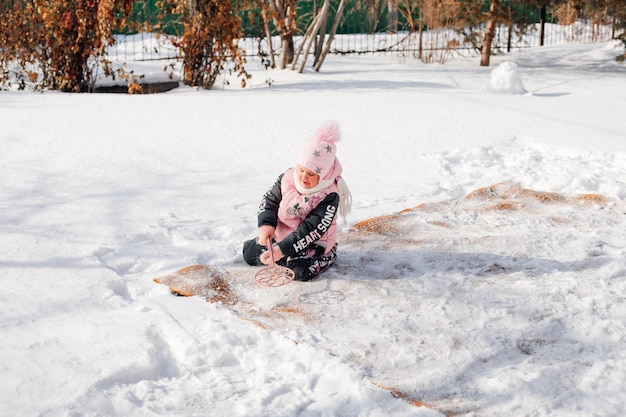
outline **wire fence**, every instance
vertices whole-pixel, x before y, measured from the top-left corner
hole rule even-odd
[[[471,44],[466,41],[467,36],[454,30],[444,28],[422,32],[403,32],[393,33],[381,32],[370,34],[339,34],[335,36],[330,50],[332,54],[374,54],[417,58],[427,62],[445,62],[448,58],[477,56],[480,52],[480,45]],[[168,36],[157,36],[151,33],[137,33],[139,34],[116,35],[116,43],[108,50],[108,55],[111,59],[119,61],[143,61],[168,59],[173,60],[181,58],[181,52],[173,46]],[[615,37],[614,28],[608,25],[593,25],[588,21],[580,20],[571,25],[546,24],[544,28],[543,45],[552,46],[575,42],[607,42]],[[522,36],[517,31],[505,26],[498,27],[492,46],[493,53],[505,53],[531,47],[540,46],[540,25],[536,24],[524,29]],[[258,56],[261,52],[266,55],[269,51],[268,39],[250,37],[241,40],[241,47],[247,56]],[[271,39],[274,52],[280,54],[280,38],[276,36]],[[296,49],[302,40],[302,37],[294,37]]]
[[[448,28],[442,28],[421,32],[402,30],[413,26],[413,22],[407,22],[406,13],[400,13],[392,20],[385,0],[346,0],[349,5],[343,15],[336,35],[330,49],[330,54],[380,54],[420,59],[426,62],[443,62],[452,57],[474,56],[480,53],[476,39],[483,39],[479,29],[470,34]],[[174,47],[166,34],[159,36],[153,33],[142,32],[116,35],[116,43],[109,48],[108,57],[117,61],[175,60],[181,58],[181,51]],[[605,20],[592,21],[588,19],[580,19],[567,26],[547,22],[544,27],[543,45],[550,46],[573,42],[605,42],[615,38],[615,25],[607,24]],[[522,28],[512,28],[503,25],[498,27],[492,46],[493,53],[504,53],[540,45],[540,27],[538,23]],[[259,29],[243,17],[246,36],[240,45],[247,57],[269,54],[269,41],[275,53],[280,53],[281,42],[278,36],[267,39],[259,33]],[[136,0],[131,21],[139,24],[146,23],[152,25],[159,20],[159,10],[155,0]],[[320,2],[316,0],[299,0],[298,5],[298,26],[302,33],[307,26]],[[0,0],[0,11],[10,10],[14,3],[26,0]],[[165,25],[171,34],[180,31],[179,23],[174,20]],[[294,39],[296,50],[303,39],[297,35]],[[539,17],[533,14],[532,19]]]

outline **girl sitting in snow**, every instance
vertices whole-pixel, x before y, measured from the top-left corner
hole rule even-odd
[[[316,131],[314,137],[305,143],[298,158],[296,166],[281,174],[273,185],[263,196],[258,213],[258,237],[244,242],[243,257],[248,264],[256,266],[271,264],[271,259],[268,246],[268,238],[272,241],[273,257],[277,264],[288,267],[294,271],[296,280],[306,281],[315,277],[330,267],[336,259],[336,227],[338,213],[345,219],[351,208],[351,195],[341,175],[343,169],[336,156],[336,143],[340,138],[338,127],[335,123],[328,123]]]

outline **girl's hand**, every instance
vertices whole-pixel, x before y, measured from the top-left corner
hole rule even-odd
[[[282,258],[284,256],[279,246],[276,245],[271,248],[275,262]],[[269,250],[264,252],[260,255],[260,260],[263,264],[268,265],[270,265],[272,260],[270,254]]]
[[[258,228],[258,242],[259,244],[267,247],[268,243],[268,239],[271,239],[270,240],[274,237],[275,233],[275,228],[269,225],[264,225]]]

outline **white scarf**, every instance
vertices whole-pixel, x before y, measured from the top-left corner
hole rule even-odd
[[[339,212],[345,225],[346,222],[346,218],[351,211],[352,197],[351,193],[344,179],[340,175],[337,179],[337,186],[340,198]],[[297,177],[297,173],[295,169],[293,171],[294,183],[298,192],[303,195],[309,195],[323,190],[333,184],[335,180],[320,180],[316,187],[307,189],[301,186],[300,182]]]

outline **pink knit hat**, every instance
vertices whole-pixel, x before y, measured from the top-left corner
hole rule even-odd
[[[316,131],[313,137],[304,144],[296,163],[318,174],[322,180],[328,180],[333,172],[335,163],[340,164],[336,158],[336,144],[340,139],[339,126],[334,122],[328,122]]]

